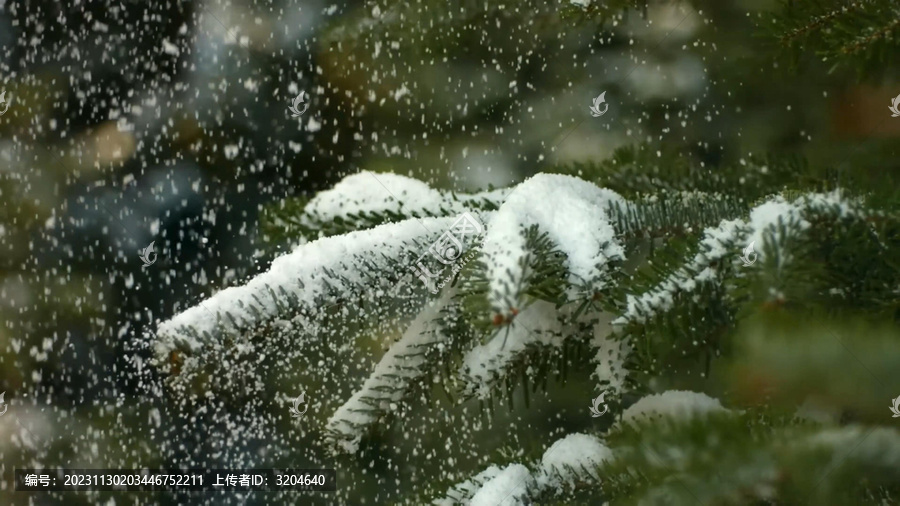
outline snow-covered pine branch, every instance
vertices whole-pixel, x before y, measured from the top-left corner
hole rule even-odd
[[[239,287],[228,288],[159,326],[156,353],[160,361],[176,349],[188,355],[179,375],[189,377],[209,350],[222,346],[223,341],[265,329],[259,339],[239,341],[243,353],[269,353],[267,342],[289,343],[294,354],[329,333],[323,311],[328,305],[365,294],[376,304],[396,298],[398,286],[410,295],[393,319],[409,318],[404,331],[371,368],[368,378],[354,386],[353,394],[341,397],[323,432],[340,453],[354,453],[367,434],[401,411],[401,405],[441,381],[459,386],[461,398],[487,399],[510,385],[510,378],[527,377],[547,363],[547,358],[574,341],[592,350],[599,385],[619,395],[627,391],[628,363],[634,350],[630,336],[610,331],[642,324],[674,307],[678,294],[691,295],[701,284],[721,284],[740,275],[734,267],[745,244],[756,240],[761,265],[775,256],[783,262],[792,258],[784,234],[803,234],[815,217],[859,219],[863,214],[838,194],[811,194],[789,203],[778,196],[753,208],[746,220],[717,196],[691,193],[661,202],[652,198],[631,202],[610,191],[567,175],[540,174],[512,188],[468,195],[453,195],[401,176],[362,173],[350,177],[308,202],[303,213],[292,221],[312,230],[339,221],[346,232],[336,235],[324,233],[274,261],[270,269]],[[647,291],[626,294],[619,314],[594,304],[599,294],[610,295],[621,292],[627,245],[642,241],[636,226],[698,228],[724,213],[726,218],[703,231],[698,251],[689,255],[669,276]],[[451,499],[464,497],[473,502],[494,500],[498,489],[520,481],[508,496],[520,499],[558,487],[564,480],[594,476],[588,462],[598,463],[611,458],[605,446],[585,435],[573,435],[554,446],[594,450],[588,455],[573,454],[561,460],[549,451],[536,472],[520,465],[490,469],[447,494]],[[473,213],[484,226],[482,242],[465,253],[478,259],[453,268],[453,281],[433,296],[410,271],[411,262],[455,224],[460,213]],[[626,418],[655,401],[652,395],[625,411]],[[690,399],[688,404],[713,408],[712,404]],[[441,370],[449,371],[453,378],[440,378]],[[781,235],[771,232],[780,222]]]
[[[455,504],[484,505],[525,505],[544,494],[552,496],[557,492],[572,488],[578,483],[603,485],[602,466],[616,458],[615,448],[609,448],[602,439],[586,434],[574,433],[554,442],[544,453],[539,462],[529,466],[513,463],[502,469],[492,465],[472,478],[452,487],[443,499],[436,500],[433,504],[440,506],[447,506]],[[718,401],[700,393],[683,391],[668,391],[661,394],[648,396],[640,400],[623,413],[622,422],[610,428],[610,432],[617,431],[620,425],[641,421],[665,419],[670,420],[686,420],[707,415],[714,412],[728,412]]]
[[[359,390],[333,414],[326,429],[329,438],[341,451],[352,453],[357,450],[360,440],[370,428],[382,418],[398,410],[398,405],[409,393],[414,381],[423,381],[430,386],[426,373],[442,364],[441,357],[449,347],[445,342],[447,338],[439,322],[440,313],[452,299],[456,291],[451,289],[444,292],[439,300],[429,303],[416,317],[398,341],[394,343]]]
[[[268,271],[257,276],[242,286],[224,289],[197,305],[159,325],[155,350],[158,359],[163,360],[173,351],[181,350],[193,355],[202,354],[205,344],[222,340],[227,335],[249,332],[267,322],[277,321],[280,328],[296,337],[300,347],[303,339],[316,334],[319,311],[325,306],[336,303],[343,295],[358,293],[361,287],[381,287],[388,290],[383,281],[403,274],[401,260],[409,248],[425,245],[453,222],[453,218],[423,218],[384,225],[340,236],[323,238],[297,247],[290,253],[275,259]]]
[[[158,329],[155,347],[157,360],[161,363],[177,350],[187,353],[184,370],[189,369],[195,355],[202,352],[204,342],[221,342],[226,335],[240,335],[273,321],[278,331],[298,338],[317,334],[320,309],[342,299],[347,294],[373,292],[376,300],[381,297],[378,289],[387,290],[391,288],[386,281],[407,275],[410,262],[407,254],[421,252],[451,225],[458,214],[467,210],[489,209],[497,207],[504,191],[498,190],[468,195],[437,191],[416,180],[395,175],[364,172],[347,178],[331,190],[322,192],[309,202],[296,222],[306,228],[340,221],[348,229],[363,228],[374,223],[383,223],[370,229],[354,231],[335,237],[324,237],[298,245],[292,252],[277,258],[267,272],[257,276],[243,286],[227,288],[160,325]],[[405,217],[396,223],[390,223],[391,218]]]
[[[522,262],[528,255],[526,238],[527,226],[538,226],[566,256],[565,261],[573,296],[575,287],[598,289],[608,282],[609,262],[621,260],[623,253],[603,209],[612,202],[623,205],[623,199],[570,176],[540,175],[511,190],[459,196],[434,190],[421,183],[401,176],[357,174],[312,200],[300,221],[309,225],[343,217],[346,221],[367,214],[407,213],[411,216],[461,212],[469,205],[488,208],[497,205],[501,193],[509,195],[496,213],[483,213],[488,222],[481,262],[488,264],[491,306],[509,312],[521,295],[521,286],[526,273]],[[385,288],[383,280],[404,275],[404,253],[422,249],[453,222],[454,216],[409,219],[333,237],[325,237],[297,246],[292,252],[275,260],[270,269],[242,286],[225,289],[159,326],[155,348],[160,363],[177,349],[188,354],[183,370],[189,370],[194,355],[202,354],[204,343],[219,342],[226,336],[242,334],[274,321],[281,333],[304,337],[318,332],[317,310],[340,299],[343,293],[357,293],[373,286]],[[416,197],[405,208],[394,196]],[[566,204],[553,205],[560,196]],[[544,204],[528,204],[537,198]],[[375,194],[380,187],[385,193]]]
[[[703,283],[721,281],[721,277],[733,272],[733,267],[741,264],[740,256],[734,255],[734,251],[752,243],[758,245],[754,251],[764,263],[768,251],[779,257],[780,262],[790,257],[790,252],[785,250],[782,243],[774,240],[773,234],[780,223],[796,234],[800,234],[811,225],[805,216],[810,213],[830,213],[837,219],[850,216],[860,218],[865,217],[857,202],[843,198],[838,191],[827,194],[808,194],[789,202],[778,196],[755,207],[747,220],[741,219],[726,220],[714,227],[707,228],[700,243],[700,251],[681,269],[650,291],[636,296],[629,296],[627,310],[614,324],[621,325],[631,322],[642,322],[671,307],[674,293],[690,293]]]
[[[301,230],[306,231],[314,238],[323,235],[332,235],[371,227],[388,222],[396,222],[411,218],[432,217],[449,217],[472,211],[489,211],[497,209],[509,189],[500,189],[470,194],[460,194],[434,189],[423,182],[395,174],[364,171],[345,178],[331,189],[320,192],[307,203],[299,217],[289,216],[290,221]]]
[[[489,221],[483,251],[489,283],[489,300],[495,312],[508,317],[513,309],[521,306],[521,291],[524,284],[527,251],[525,231],[533,225],[548,235],[554,246],[566,255],[566,263],[569,279],[569,298],[574,299],[579,292],[592,294],[602,289],[610,280],[611,263],[623,261],[626,256],[606,211],[613,204],[624,205],[625,201],[621,196],[574,177],[551,174],[538,174],[517,186]]]
[[[645,292],[627,295],[627,304],[622,315],[611,323],[617,331],[609,338],[598,339],[598,364],[595,375],[602,386],[611,385],[619,389],[625,387],[626,366],[631,346],[630,331],[663,316],[677,305],[679,300],[697,300],[703,288],[719,290],[727,281],[740,278],[742,265],[741,256],[734,253],[753,243],[754,267],[761,268],[767,261],[775,263],[776,269],[801,261],[789,242],[805,235],[811,226],[811,221],[825,220],[834,223],[847,219],[861,221],[866,217],[858,199],[849,199],[836,190],[830,193],[809,193],[787,202],[780,194],[755,206],[747,219],[739,218],[724,220],[717,225],[705,229],[697,252],[672,273]]]

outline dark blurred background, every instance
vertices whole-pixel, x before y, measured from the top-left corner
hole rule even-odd
[[[11,493],[13,466],[130,467],[216,460],[216,444],[253,444],[212,437],[209,425],[167,417],[166,391],[143,343],[160,321],[261,270],[292,245],[261,240],[258,224],[264,206],[320,190],[359,170],[389,171],[418,177],[437,187],[462,191],[509,184],[557,165],[603,160],[619,145],[644,142],[678,146],[710,167],[767,152],[805,154],[813,165],[836,164],[846,178],[896,171],[900,121],[888,122],[890,98],[900,92],[896,75],[859,85],[856,76],[809,59],[799,75],[777,61],[757,25],[777,4],[769,1],[720,1],[664,2],[620,12],[604,22],[580,17],[576,4],[531,2],[481,13],[468,4],[434,6],[348,2],[239,0],[227,1],[0,1],[0,88],[11,105],[0,121],[0,387],[10,410],[0,418],[0,503],[93,504],[110,495],[31,496]],[[578,388],[552,392],[529,409],[500,414],[491,427],[454,444],[500,449],[495,440],[515,423],[525,448],[528,431],[584,402],[568,393]],[[406,487],[387,469],[367,469],[369,462],[339,462],[367,477],[339,481],[340,492],[324,501],[356,504],[398,501]],[[405,427],[423,447],[414,465],[426,470],[446,459],[437,453],[453,435]],[[302,90],[312,99],[309,110],[298,119],[286,109]],[[588,106],[604,90],[610,107],[602,118],[590,118]],[[460,477],[481,469],[474,458],[457,458]],[[158,258],[145,269],[138,254],[153,241]],[[117,497],[115,501],[200,501],[196,498]],[[260,494],[248,503],[270,501]]]

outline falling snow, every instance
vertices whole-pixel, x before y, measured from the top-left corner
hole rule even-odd
[[[795,89],[768,75],[777,64],[750,59],[751,28],[773,9],[750,4],[708,11],[689,4],[575,1],[510,4],[491,2],[334,3],[286,0],[227,2],[98,2],[0,2],[0,394],[0,504],[346,504],[527,505],[535,498],[598,485],[596,502],[607,501],[602,470],[621,456],[612,443],[618,430],[641,421],[743,413],[730,397],[667,389],[654,348],[700,341],[700,335],[668,336],[661,346],[647,329],[685,301],[748,279],[739,254],[753,243],[754,270],[798,262],[792,245],[821,226],[821,216],[832,211],[842,220],[880,221],[865,212],[864,200],[844,191],[799,192],[791,199],[771,192],[724,219],[672,224],[670,215],[655,216],[665,233],[624,230],[621,218],[673,196],[694,206],[726,197],[719,177],[733,158],[746,171],[732,190],[737,195],[776,174],[776,165],[750,163],[737,153],[784,147],[832,158],[832,141],[846,125],[830,126],[824,117],[864,117],[862,100],[847,114],[824,78]],[[13,468],[80,468],[336,469],[338,490],[258,492],[14,492]],[[880,429],[856,447],[857,428],[839,427],[791,443],[877,457],[887,469],[899,465],[878,449],[900,447],[896,433]],[[654,254],[682,240],[694,247],[682,263],[645,283],[637,266],[666,269]],[[834,425],[854,409],[810,404],[798,414]],[[452,228],[464,214],[484,226],[470,241],[458,241]],[[669,166],[668,144],[682,151],[693,170],[666,178]],[[847,299],[878,290],[870,285],[830,287],[822,293]],[[792,293],[772,275],[758,291],[782,302]],[[535,256],[532,231],[552,249],[553,270]],[[603,391],[611,411],[593,419],[587,407]],[[602,116],[590,115],[591,104],[602,94],[610,107]],[[686,369],[703,361],[681,355],[671,361]],[[635,161],[617,149],[643,144]],[[302,93],[308,108],[297,114],[291,108]],[[856,84],[842,81],[839,89],[852,97]],[[682,177],[703,189],[679,190]],[[725,344],[702,358],[721,358]]]

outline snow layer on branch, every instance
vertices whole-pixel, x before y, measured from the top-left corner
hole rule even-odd
[[[622,417],[610,430],[621,427],[626,424],[662,417],[679,420],[686,420],[694,417],[716,412],[726,413],[731,411],[722,406],[719,400],[710,397],[702,393],[687,391],[670,390],[665,392],[644,397],[623,412]]]
[[[577,481],[600,480],[595,471],[600,464],[613,458],[613,452],[595,437],[576,433],[556,441],[546,450],[536,471],[532,474],[524,465],[514,464],[502,470],[493,465],[472,478],[451,488],[445,499],[434,501],[434,505],[447,506],[462,504],[474,505],[479,504],[492,505],[499,504],[529,504],[526,499],[545,490],[560,489]]]
[[[492,388],[492,383],[504,377],[504,368],[517,358],[529,345],[538,344],[550,346],[559,346],[563,343],[562,327],[558,319],[558,313],[554,304],[544,301],[536,301],[521,312],[508,327],[502,329],[489,342],[477,346],[466,353],[461,370],[462,376],[467,379],[467,387],[480,398],[489,398]]]
[[[763,237],[766,230],[770,225],[774,225],[778,223],[779,217],[786,224],[797,224],[803,229],[807,229],[810,225],[802,216],[803,207],[800,205],[786,202],[779,196],[775,200],[763,203],[751,211],[748,224],[751,231],[749,235],[744,238],[745,244],[755,243],[757,253],[759,253],[761,259],[764,252],[759,251],[760,247],[763,243]]]
[[[253,327],[268,319],[279,316],[280,308],[288,306],[290,311],[315,310],[317,301],[335,289],[350,292],[378,274],[358,265],[357,258],[377,263],[383,268],[388,269],[387,258],[401,258],[405,248],[428,233],[420,221],[424,222],[429,230],[442,231],[455,221],[456,217],[407,220],[394,224],[388,224],[339,236],[324,238],[298,246],[291,252],[275,259],[267,272],[258,275],[243,286],[227,288],[158,326],[156,349],[157,357],[164,357],[180,344],[195,352],[203,348],[203,342],[194,336],[198,335],[205,339],[220,339],[222,331],[236,331],[235,322],[239,328]],[[282,294],[296,299],[293,304]],[[326,275],[326,268],[335,276]]]
[[[715,280],[718,273],[710,266],[730,254],[735,254],[734,247],[742,233],[741,228],[745,223],[741,220],[724,220],[718,226],[705,229],[699,252],[695,256],[686,266],[678,269],[669,277],[648,291],[638,296],[627,295],[627,309],[623,315],[612,323],[619,325],[630,321],[644,322],[657,313],[666,311],[672,307],[677,292],[693,292],[700,283]]]
[[[446,497],[442,499],[437,499],[431,503],[436,506],[453,506],[461,504],[467,504],[471,499],[481,488],[484,484],[498,475],[502,471],[499,467],[492,465],[474,477],[452,487],[447,493]]]
[[[362,387],[343,405],[334,414],[328,422],[328,427],[340,449],[348,453],[355,452],[366,429],[388,412],[396,409],[398,403],[408,391],[412,382],[420,378],[428,372],[424,348],[429,345],[434,345],[442,341],[444,336],[437,321],[440,311],[449,301],[456,290],[446,290],[440,300],[428,304],[417,316],[404,333],[400,340],[393,344]]]
[[[595,471],[596,467],[613,457],[613,452],[597,438],[586,434],[575,433],[556,441],[543,455],[540,469],[537,474],[536,483],[537,487],[542,490],[551,489],[559,489],[566,485],[570,485],[577,481],[594,480],[600,480]]]
[[[668,278],[650,290],[637,296],[631,295],[627,296],[627,311],[613,324],[624,324],[630,322],[644,322],[656,314],[670,309],[678,292],[694,292],[701,283],[714,281],[720,273],[712,265],[727,257],[732,256],[732,263],[739,263],[741,250],[752,242],[759,259],[765,258],[762,248],[766,231],[781,221],[786,225],[791,225],[802,231],[811,225],[803,217],[804,211],[812,209],[822,210],[837,206],[842,217],[858,213],[852,203],[841,198],[839,191],[829,193],[808,194],[788,203],[780,195],[755,207],[751,212],[748,220],[723,220],[718,226],[705,229],[699,252],[685,267],[679,269]]]
[[[520,464],[511,464],[497,473],[476,492],[469,503],[469,506],[509,506],[523,504],[523,500],[527,497],[528,489],[532,486],[534,481],[528,468]]]
[[[770,227],[778,223],[779,218],[786,224],[798,225],[800,230],[807,230],[811,225],[804,217],[804,211],[813,209],[822,210],[837,208],[840,217],[855,216],[861,216],[862,214],[857,201],[845,199],[841,195],[840,191],[836,190],[828,193],[811,193],[801,196],[790,202],[786,201],[782,196],[777,196],[772,200],[755,207],[751,212],[748,224],[751,231],[749,235],[744,238],[746,244],[754,242],[758,245],[762,245],[765,231]],[[761,259],[764,253],[759,251]]]
[[[427,184],[418,180],[390,173],[376,173],[364,171],[345,178],[332,189],[320,192],[305,206],[304,213],[315,216],[321,221],[363,212],[375,213],[394,212],[420,216],[429,215],[458,214],[470,210],[472,205],[485,200],[499,205],[507,190],[501,189],[473,194],[455,194],[430,188]]]
[[[602,289],[607,262],[613,259],[624,260],[624,248],[616,241],[615,232],[606,214],[606,206],[611,203],[627,204],[625,200],[613,191],[600,188],[589,182],[570,176],[554,174],[538,174],[518,185],[488,222],[483,252],[490,282],[489,298],[496,312],[507,314],[510,308],[517,307],[518,290],[524,275],[522,261],[527,255],[525,229],[536,224],[567,257],[567,267],[572,285],[590,284],[592,289]]]

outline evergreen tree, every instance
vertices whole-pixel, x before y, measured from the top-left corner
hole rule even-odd
[[[900,406],[900,292],[900,209],[895,175],[851,178],[839,168],[850,152],[831,167],[780,154],[711,167],[682,145],[649,142],[619,149],[607,160],[551,166],[516,185],[471,193],[447,192],[405,175],[362,171],[311,198],[286,200],[266,210],[263,228],[268,241],[296,245],[260,275],[217,293],[161,325],[153,338],[157,363],[168,371],[167,385],[185,420],[216,423],[238,440],[261,433],[282,435],[267,458],[288,463],[297,444],[312,445],[337,467],[362,460],[360,482],[367,467],[389,472],[409,495],[395,501],[412,504],[889,504],[900,495],[900,432],[891,427],[891,408]],[[868,78],[890,70],[897,53],[900,9],[894,1],[844,2],[787,2],[769,25],[785,48],[853,67]],[[483,430],[520,404],[538,409],[552,396],[564,396],[583,408],[584,425],[573,432],[547,414],[534,443],[509,438],[504,449],[472,458],[454,451],[457,442]],[[602,20],[606,14],[589,5],[559,14],[535,8],[528,19]],[[438,460],[441,473],[424,477],[396,461],[406,451]],[[300,429],[286,411],[267,417],[301,390],[312,405]],[[223,461],[254,460],[255,447],[214,447]],[[416,31],[396,12],[386,26]],[[471,14],[488,18],[502,14],[473,3]],[[403,446],[403,440],[427,441],[427,429],[436,433],[430,446]],[[384,350],[369,344],[387,340]]]

